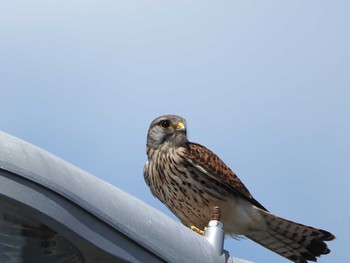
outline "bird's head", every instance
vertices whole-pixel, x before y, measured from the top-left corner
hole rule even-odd
[[[156,149],[165,143],[167,143],[171,146],[177,147],[185,145],[187,141],[186,126],[186,120],[180,116],[174,115],[165,115],[157,118],[151,123],[148,131],[147,140],[147,147]]]

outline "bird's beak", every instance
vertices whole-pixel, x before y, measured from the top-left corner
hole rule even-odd
[[[180,122],[175,126],[176,130],[183,131],[187,128],[185,126],[184,123]]]

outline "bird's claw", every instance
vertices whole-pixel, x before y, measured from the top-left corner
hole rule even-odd
[[[204,230],[202,230],[198,228],[195,226],[191,226],[191,228],[190,226],[191,230],[203,236],[204,236],[205,232],[205,230],[208,228],[206,227],[205,226]]]

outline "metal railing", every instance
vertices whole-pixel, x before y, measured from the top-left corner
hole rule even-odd
[[[135,262],[215,262],[248,263],[247,261],[232,257],[223,249],[224,241],[224,235],[221,222],[217,219],[210,222],[204,238],[197,234],[133,196],[35,146],[0,131],[0,203],[19,209],[24,215],[43,224],[66,238],[76,246],[84,256],[85,262],[93,262],[104,259],[102,262],[130,261]],[[2,252],[0,239],[0,256]]]

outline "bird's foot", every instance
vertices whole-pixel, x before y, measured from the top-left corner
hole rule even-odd
[[[210,218],[212,218],[209,220],[215,220],[220,221],[221,213],[220,207],[218,206],[214,206],[212,209]],[[204,228],[204,230],[200,229],[197,227],[193,225],[189,228],[191,228],[191,230],[203,236],[205,235],[205,230],[206,232],[207,227]]]
[[[206,227],[205,226],[204,230],[202,230],[198,228],[197,227],[192,225],[190,228],[191,228],[191,230],[203,236],[204,236],[205,232],[205,230],[208,228]]]

